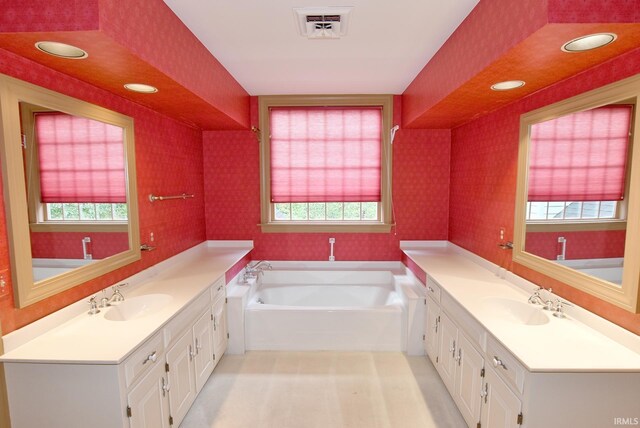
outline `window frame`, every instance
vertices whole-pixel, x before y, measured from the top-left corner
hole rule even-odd
[[[24,134],[25,152],[25,163],[29,227],[32,232],[128,232],[128,221],[97,221],[85,220],[55,221],[47,219],[45,203],[41,202],[39,166],[39,155],[35,132],[35,114],[54,110],[24,102],[22,102],[20,110],[21,120]]]
[[[277,232],[289,233],[298,232],[346,232],[369,233],[389,233],[393,225],[393,219],[391,198],[392,184],[392,147],[390,141],[390,134],[393,118],[393,95],[282,95],[278,96],[259,96],[259,114],[260,132],[258,138],[260,142],[260,181],[261,203],[261,230],[268,233]],[[270,175],[270,134],[269,111],[271,107],[324,107],[366,107],[377,106],[382,108],[381,163],[381,200],[379,204],[379,221],[373,221],[293,221],[276,220],[273,214],[274,210],[271,202]]]

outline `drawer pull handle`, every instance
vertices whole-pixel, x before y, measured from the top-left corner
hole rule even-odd
[[[433,293],[435,293],[435,290],[430,286],[427,287],[428,291],[429,291]]]
[[[157,360],[157,353],[158,352],[154,351],[146,357],[142,363],[143,365],[150,361],[155,363]]]
[[[194,360],[193,359],[196,355],[196,354],[193,350],[193,349],[192,345],[189,345],[188,350],[190,360]]]
[[[202,348],[202,346],[200,344],[198,339],[196,337],[195,342],[195,347],[196,351],[195,352],[197,356]]]
[[[494,356],[493,359],[493,364],[496,368],[500,366],[504,369],[507,370],[507,368],[505,364],[503,363],[501,359],[500,359],[496,356]]]
[[[448,351],[452,353],[452,358],[456,359],[455,358],[455,353],[456,345],[454,340],[452,343],[452,345]]]
[[[220,291],[222,289],[223,285],[220,285],[217,289],[217,291]]]

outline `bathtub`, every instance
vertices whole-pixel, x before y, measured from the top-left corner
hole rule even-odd
[[[96,260],[74,259],[55,259],[33,258],[32,263],[34,282],[49,278],[69,271],[79,267],[85,266]]]
[[[557,261],[557,263],[567,266],[589,275],[594,276],[619,285],[622,284],[623,268],[624,258],[602,258],[600,259],[576,259]]]
[[[405,275],[399,264],[374,262],[354,264],[347,262],[339,263],[310,262],[304,266],[299,262],[273,262],[273,270],[265,272],[251,288],[244,313],[245,345],[246,350],[282,350],[401,351],[406,350],[407,331],[406,289],[399,284],[408,284],[403,279]]]

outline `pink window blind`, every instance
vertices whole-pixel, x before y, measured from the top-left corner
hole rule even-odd
[[[119,127],[93,120],[60,113],[38,113],[35,117],[35,123],[39,157],[41,194],[41,201],[46,203],[67,202],[126,203],[126,186],[124,158],[123,130]]]
[[[317,108],[274,108],[270,109],[271,201],[275,203],[282,202],[372,202],[381,200],[381,153],[382,109],[374,107]]]
[[[608,201],[621,200],[624,196],[627,158],[632,107],[628,105],[610,105],[603,107],[576,113],[534,125],[531,128],[528,201]]]

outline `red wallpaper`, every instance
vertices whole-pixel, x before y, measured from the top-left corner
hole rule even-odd
[[[612,231],[591,231],[569,232],[530,232],[526,234],[525,247],[526,251],[550,260],[555,260],[561,249],[559,248],[558,237],[562,236],[566,238],[566,260],[580,259],[601,258],[610,258],[623,257],[626,231],[624,230],[614,230]]]
[[[636,333],[640,333],[640,315],[630,313],[516,264],[511,262],[511,253],[498,247],[499,227],[505,227],[507,240],[513,238],[513,230],[520,114],[630,76],[640,72],[640,48],[523,99],[502,109],[473,121],[452,131],[451,188],[449,237],[450,241],[545,287],[552,286],[557,293],[598,314]]]
[[[334,234],[284,233],[262,233],[258,225],[260,221],[260,205],[259,146],[254,134],[249,131],[210,131],[203,134],[205,183],[205,205],[207,232],[207,239],[254,239],[253,259],[288,260],[327,260],[329,255],[328,237],[336,237],[334,252],[337,260],[400,260],[399,240],[418,239],[447,239],[449,180],[450,130],[402,130],[397,133],[393,147],[394,163],[393,185],[396,226],[390,234],[374,233],[370,234],[352,233]],[[394,110],[395,123],[400,123],[400,106],[399,97],[395,97]],[[256,113],[255,105],[257,100],[252,98],[252,112]]]
[[[8,290],[0,296],[0,317],[4,334],[12,331],[135,273],[197,244],[205,239],[201,132],[141,106],[3,50],[0,50],[0,72],[97,104],[133,117],[135,122],[137,178],[141,241],[149,243],[149,233],[154,232],[156,251],[143,252],[141,260],[104,276],[22,309],[14,307],[9,275],[4,276],[9,280]],[[9,261],[3,200],[0,200],[0,273],[9,271]],[[149,203],[148,194],[179,194],[183,192],[195,193],[195,199]]]
[[[103,232],[99,233],[87,232],[41,232],[35,233],[31,232],[31,240],[32,256],[35,258],[55,258],[82,259],[84,255],[82,241],[83,237],[90,237],[91,241],[87,250],[91,253],[94,260],[101,259],[118,253],[128,249],[128,234],[123,232]]]

